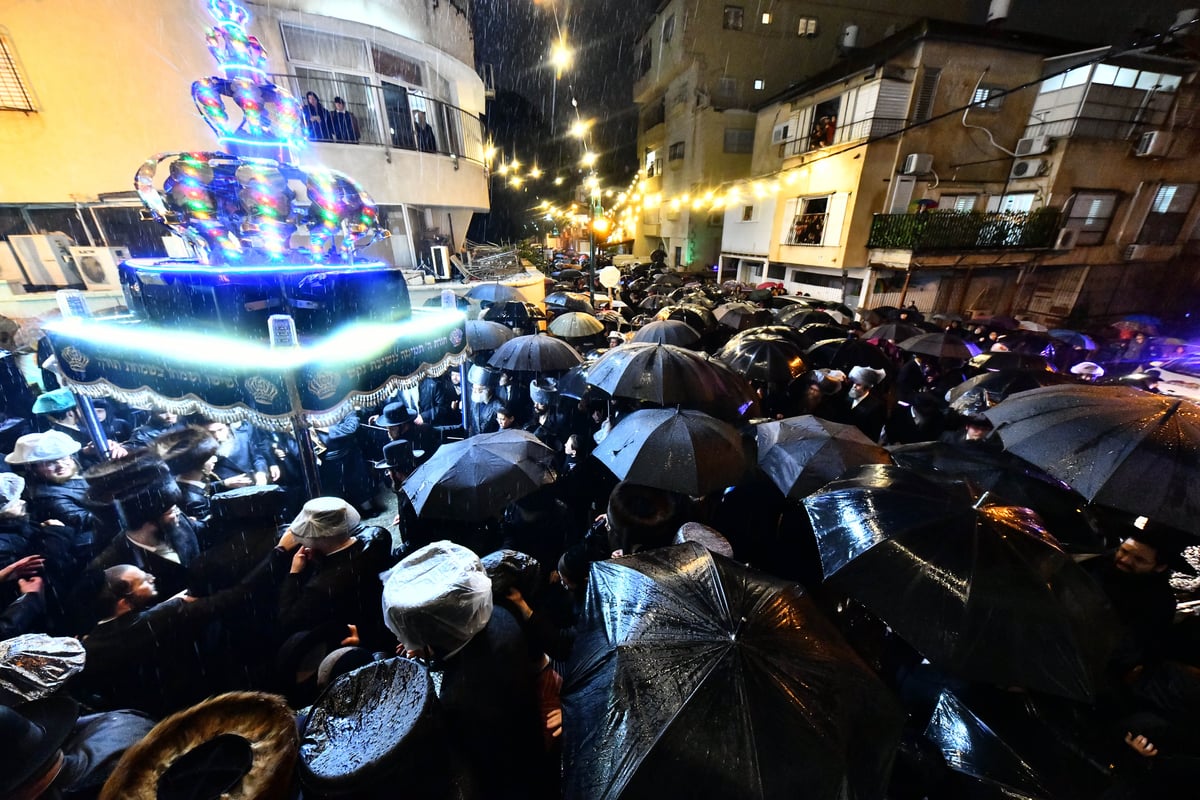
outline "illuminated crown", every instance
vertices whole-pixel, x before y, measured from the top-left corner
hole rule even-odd
[[[306,144],[301,105],[288,91],[267,79],[265,52],[256,38],[247,34],[248,11],[232,0],[208,0],[208,11],[216,22],[206,33],[207,45],[223,74],[201,79],[192,84],[192,96],[202,117],[216,134],[224,152],[163,153],[147,160],[135,175],[135,188],[152,216],[192,244],[205,264],[270,264],[301,259],[317,263],[354,261],[355,249],[389,234],[379,228],[375,203],[352,178],[332,170],[303,168],[292,163],[293,155]],[[307,246],[292,248],[292,238],[297,232],[308,234]],[[159,164],[170,162],[160,186],[156,182]]]

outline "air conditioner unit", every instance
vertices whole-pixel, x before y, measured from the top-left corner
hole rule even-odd
[[[76,247],[69,248],[84,282],[89,289],[115,290],[120,288],[118,265],[130,257],[129,249],[118,247]]]
[[[1010,172],[1010,179],[1020,179],[1033,178],[1043,174],[1047,166],[1046,160],[1038,158],[1015,159]]]
[[[1165,131],[1149,131],[1142,134],[1135,147],[1135,155],[1139,157],[1165,157],[1168,153],[1172,143],[1172,133]]]
[[[928,174],[932,168],[933,158],[932,154],[924,153],[914,153],[907,155],[900,173],[904,175],[913,175]]]
[[[47,287],[60,287],[79,286],[83,284],[70,250],[76,243],[68,236],[60,232],[42,235],[15,235],[9,237],[9,243],[20,261],[31,285]]]
[[[1018,140],[1015,150],[1015,155],[1018,157],[1037,156],[1048,151],[1051,143],[1050,137],[1043,135],[1023,138]]]
[[[1076,246],[1080,230],[1071,228],[1062,228],[1057,233],[1056,239],[1052,249],[1056,251],[1070,251]]]
[[[1123,252],[1123,260],[1130,261],[1144,260],[1148,255],[1148,246],[1139,244],[1131,244],[1126,246]]]
[[[779,144],[788,141],[789,127],[789,123],[783,123],[773,127],[771,141],[772,144]]]

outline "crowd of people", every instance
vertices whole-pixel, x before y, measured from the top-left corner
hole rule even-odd
[[[76,398],[64,388],[42,394],[27,425],[8,428],[0,491],[0,702],[22,714],[21,701],[69,695],[81,710],[121,722],[107,741],[134,743],[156,722],[224,691],[254,691],[281,694],[300,716],[340,674],[395,657],[419,660],[440,676],[440,698],[463,779],[481,798],[557,797],[563,715],[561,695],[593,562],[693,540],[758,569],[801,583],[833,608],[846,598],[820,595],[821,574],[803,508],[762,477],[696,498],[620,480],[590,454],[620,420],[647,404],[587,387],[570,387],[566,372],[532,373],[496,369],[479,350],[464,368],[425,378],[378,408],[358,410],[334,426],[311,433],[324,495],[306,500],[299,443],[291,435],[215,418],[181,416],[161,409],[140,415],[114,401],[95,403],[108,440],[98,448],[84,429]],[[1175,598],[1168,579],[1187,537],[1114,515],[1090,532],[1054,531],[1068,541],[1087,541],[1098,554],[1088,566],[1115,609],[1119,644],[1110,661],[1111,684],[1096,702],[1097,758],[1114,764],[1109,797],[1149,797],[1192,773],[1200,750],[1188,723],[1200,673],[1190,639],[1174,621]],[[752,436],[755,423],[807,414],[856,427],[870,440],[891,445],[938,440],[953,447],[999,450],[980,394],[975,406],[948,407],[945,394],[969,376],[965,361],[906,353],[887,340],[875,342],[889,363],[843,363],[800,370],[787,381],[754,380],[757,402],[742,409],[738,423]],[[486,519],[454,520],[422,516],[402,483],[449,442],[519,427],[553,450],[554,481]],[[655,284],[645,268],[626,276],[620,313],[609,311],[604,334],[574,342],[591,358],[623,346],[648,319],[646,300],[676,292],[725,300],[720,286]],[[951,676],[929,673],[919,654],[894,642],[887,674],[919,729],[934,685],[952,685]],[[900,750],[890,797],[962,797],[946,769],[929,771],[919,752]],[[50,780],[67,797],[96,792],[115,759],[62,773]],[[993,351],[1020,338],[1014,331],[946,321],[943,326]],[[58,666],[8,682],[6,660],[31,652]],[[718,351],[736,331],[719,326],[697,330],[696,347]],[[357,797],[385,796],[387,770],[363,779]],[[918,324],[920,314],[913,309],[896,311],[893,322]],[[868,334],[859,324],[844,321],[847,339]],[[26,790],[47,775],[33,771],[21,780]]]

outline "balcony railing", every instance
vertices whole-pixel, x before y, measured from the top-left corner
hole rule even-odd
[[[878,214],[874,216],[867,247],[877,249],[893,249],[917,251],[938,251],[1012,249],[1038,249],[1052,247],[1061,224],[1059,211],[1054,208],[1024,213],[1007,212],[989,213],[933,212],[910,214]]]
[[[272,75],[272,80],[279,85],[288,87],[303,105],[309,92],[316,93],[329,117],[328,122],[311,125],[308,130],[310,141],[380,146],[450,155],[480,163],[484,162],[485,153],[482,123],[478,117],[458,107],[393,84],[372,85],[363,78],[355,81],[349,75],[332,78],[310,75]],[[342,97],[353,120],[335,113],[334,97]],[[422,112],[430,130],[417,131],[416,124],[417,114]]]

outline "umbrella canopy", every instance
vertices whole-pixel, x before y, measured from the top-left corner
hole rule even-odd
[[[706,307],[695,305],[684,304],[665,306],[658,311],[656,318],[660,320],[673,319],[683,321],[701,333],[716,329],[717,322],[713,312]]]
[[[774,322],[774,316],[767,310],[749,303],[732,302],[718,306],[713,313],[718,323],[736,330],[741,330]]]
[[[1077,331],[1066,329],[1053,329],[1048,332],[1050,337],[1073,348],[1084,350],[1097,350],[1098,346],[1094,339],[1086,334]]]
[[[513,330],[506,326],[497,322],[482,320],[468,320],[466,324],[466,333],[468,345],[472,351],[490,351],[496,349],[506,342],[515,337]]]
[[[1044,387],[1015,395],[986,412],[1007,451],[1017,455],[1072,487],[1091,502],[1113,507],[1200,535],[1200,407],[1187,400],[1144,392],[1131,387],[1082,385]]]
[[[1142,314],[1130,314],[1111,324],[1112,327],[1122,331],[1138,331],[1152,335],[1158,333],[1162,324],[1158,318],[1150,315]]]
[[[968,363],[969,368],[982,371],[1011,370],[1017,369],[1028,370],[1054,371],[1049,362],[1044,356],[1017,352],[989,351],[972,357]]]
[[[588,366],[586,362],[569,369],[558,378],[558,391],[560,395],[578,400],[582,399],[586,395],[588,388],[587,380]]]
[[[739,432],[730,425],[699,411],[675,409],[642,409],[623,417],[595,449],[592,453],[621,480],[692,496],[701,496],[739,483],[749,465]]]
[[[552,275],[560,280],[575,280],[584,277],[584,273],[580,270],[573,268],[566,268],[556,273],[552,273]]]
[[[1050,329],[1046,325],[1029,320],[1021,320],[1018,324],[1019,329],[1034,332],[1046,332]]]
[[[702,410],[723,418],[736,419],[742,406],[754,399],[754,392],[744,380],[721,362],[676,346],[644,343],[628,343],[611,350],[599,358],[588,372],[588,383],[612,395],[667,406],[677,406]]]
[[[500,283],[488,282],[473,285],[466,293],[467,297],[475,301],[494,303],[520,300],[520,294],[514,287]]]
[[[1015,318],[1005,315],[998,315],[986,318],[980,318],[972,320],[972,324],[982,325],[989,328],[997,330],[1015,330],[1019,328],[1019,323]]]
[[[759,424],[756,428],[759,467],[790,500],[803,498],[855,467],[865,464],[889,464],[892,460],[888,452],[870,440],[856,427],[805,415]]]
[[[663,308],[670,306],[673,302],[665,295],[650,295],[646,297],[638,304],[638,308],[649,311],[658,311]]]
[[[442,445],[427,462],[421,465],[404,481],[402,488],[419,516],[455,520],[480,521],[497,515],[509,504],[526,496],[555,479],[550,466],[556,453],[531,434],[521,430],[509,429],[474,436],[464,440]]]
[[[869,341],[888,340],[895,342],[899,342],[922,336],[925,332],[916,326],[901,322],[893,322],[875,327],[863,334],[862,338]]]
[[[635,332],[632,338],[632,342],[666,344],[687,347],[694,345],[700,341],[700,334],[684,321],[667,319],[669,320],[655,320]]]
[[[776,324],[757,327],[736,333],[730,339],[728,343],[743,341],[749,339],[765,338],[772,339],[784,339],[791,342],[803,350],[807,348],[807,342],[804,336],[796,329],[789,326]]]
[[[558,315],[550,322],[548,328],[550,332],[557,336],[565,338],[584,338],[605,332],[605,326],[601,321],[591,314],[578,311],[572,311]]]
[[[932,356],[932,357],[958,359],[964,361],[968,360],[978,353],[978,348],[973,352],[960,337],[947,333],[925,333],[904,340],[898,343],[899,348],[908,352]]]
[[[990,405],[995,405],[1012,394],[1044,386],[1070,384],[1078,382],[1069,376],[1046,371],[1004,369],[983,373],[967,380],[947,392],[946,398],[955,410],[963,411],[957,404],[965,398],[982,393]]]
[[[668,296],[673,302],[680,304],[688,304],[699,305],[710,309],[714,308],[716,304],[703,291],[693,288],[682,287],[671,292]]]
[[[545,372],[564,371],[582,362],[583,358],[575,349],[565,342],[550,336],[532,334],[517,337],[501,345],[488,361],[491,366],[512,371]]]
[[[734,798],[810,798],[814,800],[864,800],[883,796],[903,717],[894,699],[796,585],[754,572],[693,542],[593,564],[570,669],[563,685],[564,798],[639,800],[669,796],[711,800]]]
[[[658,285],[673,286],[677,287],[683,285],[683,279],[678,275],[674,273],[659,273],[653,276],[652,282]]]
[[[594,309],[586,294],[572,292],[560,291],[546,295],[545,300],[546,307],[560,313],[574,311],[587,313],[594,316]]]
[[[794,305],[778,312],[777,322],[799,328],[799,327],[810,324],[821,324],[833,326],[837,326],[840,322],[826,311],[815,309],[802,305]]]
[[[806,344],[806,347],[822,341],[835,340],[845,341],[848,335],[847,331],[839,326],[821,323],[808,323],[796,329],[798,333]]]
[[[896,367],[880,348],[865,341],[853,339],[831,339],[816,342],[805,351],[813,367],[826,367],[848,371],[855,366],[866,366],[878,369],[885,369],[891,374]]]
[[[813,526],[824,576],[886,623],[931,662],[959,678],[1001,686],[1020,686],[1074,699],[1089,701],[1100,683],[1111,646],[1112,625],[1103,591],[1022,509],[994,506],[975,509],[965,486],[935,480],[896,466],[867,466],[852,477],[836,481],[803,501]]]
[[[778,336],[743,337],[735,341],[731,341],[715,356],[748,380],[786,385],[806,371],[802,348],[789,339]]]

